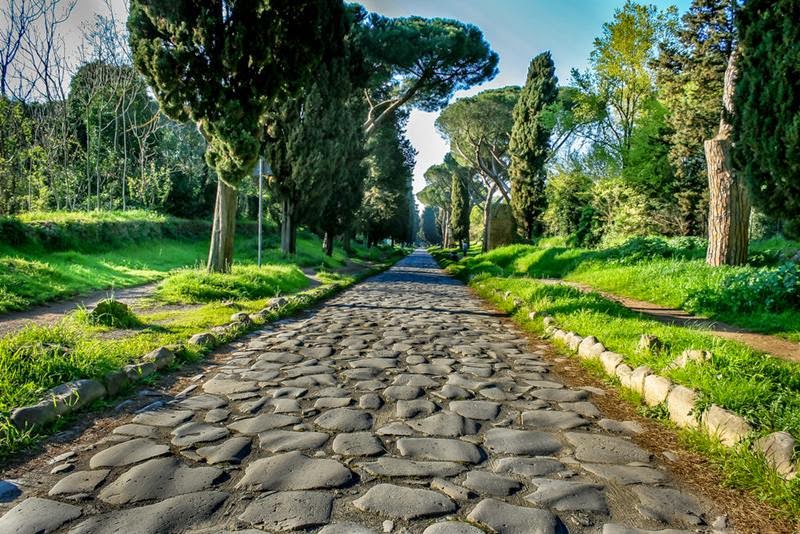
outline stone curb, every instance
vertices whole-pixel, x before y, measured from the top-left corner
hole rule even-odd
[[[599,360],[606,374],[617,377],[623,386],[641,395],[648,406],[665,405],[670,418],[678,427],[701,430],[727,447],[733,447],[750,436],[754,429],[744,418],[735,413],[713,404],[698,415],[699,393],[689,388],[674,384],[668,378],[655,374],[649,367],[643,366],[633,369],[625,363],[621,355],[607,350],[594,336],[581,337],[577,333],[559,329],[553,317],[549,316],[542,318],[546,334],[559,341],[581,358]],[[775,432],[756,440],[752,444],[752,451],[764,457],[765,461],[785,480],[795,479],[800,469],[800,461],[793,463],[794,438],[786,432]],[[710,355],[701,351],[687,351],[679,358],[680,362],[707,360]]]
[[[11,411],[10,420],[18,428],[22,430],[45,425],[54,421],[59,417],[79,410],[96,400],[115,396],[125,387],[170,366],[175,361],[175,353],[183,349],[182,344],[168,347],[160,347],[145,355],[139,363],[125,365],[122,369],[113,371],[98,379],[81,379],[63,383],[48,390],[40,401],[35,404],[16,408]],[[319,286],[289,297],[277,297],[270,300],[267,307],[252,314],[241,312],[233,314],[229,323],[212,328],[210,332],[197,333],[190,337],[186,344],[197,346],[201,351],[210,351],[219,346],[230,341],[227,337],[231,335],[235,338],[251,329],[254,325],[255,319],[262,320],[274,313],[279,313],[291,303],[301,304],[312,304],[391,267],[394,263],[370,270],[354,280],[351,284],[337,282],[326,286]]]

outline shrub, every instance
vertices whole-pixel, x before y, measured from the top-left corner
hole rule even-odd
[[[800,270],[796,264],[786,263],[776,268],[765,268],[745,270],[733,273],[723,278],[718,287],[705,289],[690,296],[686,304],[691,310],[708,310],[738,313],[743,312],[766,311],[777,312],[800,307]]]
[[[88,324],[118,328],[132,328],[141,325],[141,322],[135,314],[131,311],[127,305],[111,297],[111,298],[100,300],[93,309],[89,311],[83,310],[82,317]]]
[[[653,236],[637,237],[628,239],[620,245],[608,248],[600,252],[599,259],[625,265],[635,264],[643,261],[660,258],[669,259],[681,259],[685,260],[701,258],[705,255],[706,241],[702,239],[693,237],[682,237],[669,239]]]

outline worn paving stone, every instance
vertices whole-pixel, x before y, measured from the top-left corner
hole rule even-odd
[[[502,474],[509,474],[522,477],[537,477],[549,475],[561,472],[567,468],[562,463],[554,459],[540,457],[536,458],[520,457],[506,457],[493,460],[492,465],[492,469],[495,473]]]
[[[170,450],[168,446],[156,443],[155,441],[145,438],[137,438],[112,446],[94,455],[90,460],[90,468],[115,467],[123,466],[139,462],[167,454]]]
[[[360,464],[360,467],[372,475],[380,477],[445,477],[454,476],[466,470],[465,466],[459,463],[443,461],[417,461],[400,458],[388,457],[381,457],[372,462]]]
[[[126,424],[115,428],[112,432],[112,434],[138,437],[157,438],[160,434],[160,433],[157,427],[146,425],[136,424],[130,423],[132,424]]]
[[[324,429],[341,432],[352,432],[371,429],[373,422],[373,418],[371,414],[365,411],[347,408],[335,408],[324,413],[315,419],[314,423]]]
[[[575,413],[571,412],[540,410],[522,412],[522,425],[529,428],[544,429],[556,429],[567,430],[587,425],[590,423]]]
[[[70,530],[68,534],[123,534],[135,532],[139,534],[175,534],[186,531],[188,527],[208,520],[220,507],[228,497],[228,493],[217,491],[207,491],[168,498],[154,504],[110,512],[93,516]],[[135,524],[135,530],[131,529]]]
[[[307,528],[327,523],[331,515],[333,500],[333,496],[327,492],[317,491],[285,491],[271,494],[257,499],[250,503],[243,513],[239,515],[239,519],[246,523],[273,531],[281,532]]]
[[[672,488],[638,485],[631,488],[640,501],[636,508],[641,514],[650,519],[667,524],[673,524],[677,523],[682,526],[694,526],[701,525],[705,522],[703,518],[703,509],[698,500],[694,497],[682,491]]]
[[[311,459],[298,452],[288,452],[270,457],[256,460],[247,465],[244,475],[238,484],[236,488],[266,490],[304,490],[340,487],[350,482],[352,478],[352,472],[339,462],[329,459]]]
[[[556,534],[558,523],[556,517],[548,511],[540,509],[512,505],[493,499],[483,499],[475,507],[467,516],[470,521],[487,527],[500,534]]]
[[[55,531],[64,524],[81,516],[82,511],[80,507],[37,497],[30,497],[20,503],[0,517],[0,532],[20,534],[46,534]]]
[[[400,438],[396,444],[401,455],[419,460],[446,461],[475,464],[481,462],[483,458],[483,454],[480,448],[473,444],[455,439],[435,438]]]
[[[210,465],[221,463],[227,463],[238,464],[250,453],[252,444],[249,437],[241,436],[230,438],[218,445],[202,447],[197,449],[196,453]]]
[[[388,484],[379,484],[372,487],[361,497],[353,501],[353,506],[362,511],[376,513],[382,516],[408,520],[419,518],[445,514],[457,510],[454,502],[445,496],[435,491]]]
[[[431,436],[456,437],[475,434],[478,430],[478,426],[475,422],[460,415],[450,412],[441,412],[419,420],[407,422],[410,427],[418,432]]]
[[[378,531],[372,529],[352,522],[344,522],[338,523],[330,524],[322,528],[317,534],[378,534]]]
[[[337,434],[332,443],[332,448],[335,453],[345,456],[372,456],[384,453],[385,450],[380,440],[368,432],[357,432],[353,433],[343,433]]]
[[[538,431],[529,431],[501,428],[494,428],[486,432],[484,440],[484,445],[490,452],[502,454],[542,456],[552,455],[562,448],[561,444],[552,434]]]
[[[281,414],[263,414],[250,418],[242,419],[228,425],[227,428],[244,435],[255,435],[266,431],[297,424],[301,422],[301,419],[295,416],[289,416]]]
[[[213,442],[224,438],[229,435],[229,431],[224,427],[216,426],[208,424],[193,422],[181,424],[170,433],[174,436],[171,441],[174,446],[181,447],[190,447],[202,442]]]
[[[120,505],[139,502],[145,500],[158,500],[170,497],[209,489],[224,475],[222,470],[211,467],[199,467],[193,468],[183,465],[173,457],[153,459],[132,468],[122,474],[113,482],[104,487],[97,497],[101,500],[112,505]]]
[[[301,432],[282,430],[273,430],[259,434],[259,448],[275,453],[280,452],[307,450],[315,450],[320,448],[327,442],[329,438],[328,434],[320,432]]]
[[[470,524],[456,521],[447,521],[445,522],[436,523],[427,527],[423,532],[423,534],[482,534],[483,531]]]
[[[178,406],[191,410],[211,410],[225,407],[228,403],[227,401],[217,396],[208,394],[200,394],[189,397],[186,399],[179,402]]]
[[[550,508],[560,511],[583,511],[608,512],[608,507],[601,486],[583,482],[563,480],[553,480],[542,478],[534,478],[530,482],[537,487],[536,491],[526,496],[525,499],[539,506]]]
[[[48,493],[50,496],[75,494],[92,492],[101,484],[102,484],[110,472],[108,469],[97,469],[89,471],[77,471],[66,476],[53,486]]]
[[[474,490],[480,494],[494,496],[507,496],[512,494],[519,490],[522,486],[518,481],[487,472],[474,470],[467,473],[466,477],[462,484],[465,487]]]
[[[133,423],[158,427],[174,427],[179,425],[190,419],[194,416],[194,412],[190,410],[182,410],[163,409],[155,411],[142,413],[133,418]]]
[[[580,467],[597,476],[622,485],[639,484],[661,484],[669,479],[665,472],[651,467],[620,465],[596,464],[583,463]]]
[[[489,401],[464,400],[460,401],[451,401],[448,408],[453,412],[467,418],[479,420],[492,420],[496,419],[500,412],[500,404]]]
[[[652,455],[631,442],[621,438],[599,434],[595,434],[572,432],[566,432],[565,436],[568,442],[575,447],[575,457],[580,461],[594,463],[627,464],[633,462],[640,462],[645,463],[650,461]]]

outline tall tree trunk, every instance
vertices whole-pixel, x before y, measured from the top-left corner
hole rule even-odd
[[[295,255],[297,251],[297,222],[295,217],[292,218],[289,230],[289,240],[290,254]]]
[[[209,272],[229,272],[232,264],[238,194],[237,190],[219,179],[214,212],[214,217],[207,268]]]
[[[334,245],[334,237],[331,233],[326,231],[324,235],[323,242],[323,250],[328,257],[332,256]]]
[[[739,53],[735,50],[730,57],[726,71],[723,95],[723,108],[719,132],[714,138],[705,142],[704,146],[708,169],[709,191],[709,207],[707,264],[714,266],[743,264],[747,260],[751,204],[747,187],[742,177],[736,173],[731,160],[732,134],[733,98]]]
[[[344,231],[342,238],[342,245],[343,249],[349,256],[353,251],[351,242],[352,236],[352,230],[348,229]]]
[[[292,242],[292,228],[293,218],[292,216],[293,206],[290,200],[284,199],[282,203],[281,234],[281,249],[282,253],[287,255],[292,253],[291,240]]]
[[[490,245],[490,238],[491,214],[492,200],[496,187],[493,183],[487,192],[487,196],[485,201],[483,217],[483,235],[482,252],[488,252]]]

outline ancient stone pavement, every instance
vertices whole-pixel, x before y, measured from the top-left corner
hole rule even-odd
[[[541,351],[489,311],[460,284],[441,272],[428,254],[419,250],[394,268],[334,298],[304,318],[284,321],[235,344],[227,360],[209,371],[199,387],[164,406],[123,421],[103,440],[63,455],[64,473],[50,475],[44,491],[27,493],[0,520],[0,533],[67,532],[71,533],[270,532],[302,531],[336,534],[395,532],[435,534],[499,533],[620,533],[704,531],[714,517],[706,502],[677,488],[666,470],[627,437],[639,430],[637,423],[606,420],[591,401],[591,391],[567,388],[551,377]]]

